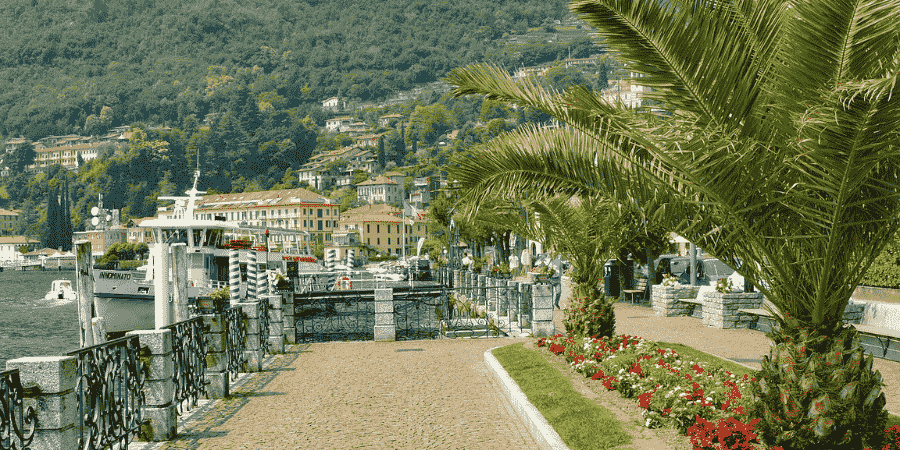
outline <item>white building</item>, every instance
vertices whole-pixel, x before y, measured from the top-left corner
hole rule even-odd
[[[18,249],[24,245],[29,246],[29,251],[33,251],[39,246],[40,242],[36,240],[27,238],[23,236],[0,236],[0,262],[4,262],[14,263],[23,259]]]
[[[403,186],[383,176],[379,176],[364,182],[357,185],[357,195],[359,200],[372,204],[377,202],[398,205],[402,203],[403,197]]]

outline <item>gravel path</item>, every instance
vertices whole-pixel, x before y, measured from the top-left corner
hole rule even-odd
[[[536,444],[490,376],[484,363],[484,352],[493,347],[527,341],[523,339],[447,340],[387,342],[334,342],[300,346],[301,352],[277,356],[266,372],[254,375],[234,393],[234,398],[210,403],[211,407],[180,429],[178,438],[154,448],[177,449],[342,449],[351,448],[482,449],[536,448]]]

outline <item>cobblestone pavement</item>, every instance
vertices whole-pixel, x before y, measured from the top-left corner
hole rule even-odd
[[[483,354],[489,348],[526,341],[522,339],[457,339],[389,342],[334,342],[295,346],[294,352],[276,356],[263,373],[254,374],[227,399],[202,405],[199,411],[179,425],[179,438],[166,443],[143,445],[143,449],[335,449],[358,448],[481,449],[538,448],[536,444],[487,371]]]
[[[616,319],[616,333],[637,336],[656,341],[679,343],[727,359],[738,362],[758,370],[762,356],[769,354],[771,342],[762,331],[743,329],[718,329],[703,325],[701,319],[690,317],[659,317],[649,307],[633,305],[626,303],[615,303],[614,308]],[[880,372],[886,385],[883,389],[886,397],[886,409],[896,415],[900,415],[900,363],[880,358],[874,358],[873,367]],[[554,313],[554,324],[557,332],[564,332],[563,318],[565,313],[558,308]],[[565,288],[560,306],[565,309],[568,305]]]

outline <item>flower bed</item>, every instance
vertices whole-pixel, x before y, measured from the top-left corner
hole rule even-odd
[[[750,395],[750,386],[757,380],[747,375],[739,377],[727,370],[707,368],[704,362],[683,360],[675,350],[658,348],[656,343],[638,337],[625,335],[602,339],[594,338],[577,339],[559,334],[552,337],[538,339],[537,346],[546,348],[555,355],[562,355],[575,370],[600,383],[608,390],[617,390],[623,397],[636,399],[643,410],[644,425],[649,428],[670,426],[689,436],[694,449],[749,449],[764,448],[758,441],[754,429],[760,418],[749,417],[750,406],[757,400]],[[900,449],[900,425],[887,429],[896,448],[889,444],[880,450]]]

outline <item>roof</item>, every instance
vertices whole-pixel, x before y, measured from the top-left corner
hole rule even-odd
[[[30,244],[39,243],[39,241],[34,239],[29,239],[24,236],[0,236],[0,244]]]
[[[198,209],[208,209],[216,207],[222,208],[255,206],[259,207],[274,206],[280,206],[292,204],[312,204],[334,205],[338,204],[323,196],[302,188],[279,190],[222,194],[204,195],[198,203]]]
[[[342,213],[342,217],[347,216],[347,217],[356,215],[375,214],[394,214],[399,215],[401,212],[400,208],[389,205],[387,204],[381,203],[379,204],[369,204],[348,210]]]
[[[388,178],[382,176],[378,176],[372,179],[358,184],[357,186],[378,185],[384,185],[388,184],[397,185],[397,183]]]
[[[387,177],[400,176],[405,176],[404,174],[394,171],[388,171],[383,174],[383,176]]]
[[[380,116],[381,119],[400,118],[404,117],[403,116],[402,114],[398,114],[394,113],[396,114],[389,114]]]
[[[18,216],[19,214],[18,212],[4,209],[0,207],[0,216]]]

